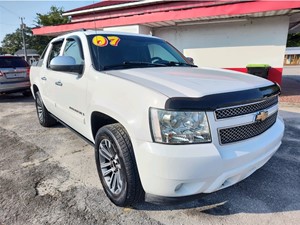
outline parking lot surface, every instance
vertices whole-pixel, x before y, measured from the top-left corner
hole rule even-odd
[[[93,148],[66,128],[60,125],[52,128],[42,128],[38,122],[32,97],[26,97],[16,94],[10,95],[0,95],[0,225],[23,224],[147,224],[269,224],[275,225],[292,224],[299,224],[300,216],[300,105],[280,105],[280,114],[285,120],[286,129],[282,145],[268,163],[245,180],[231,187],[189,202],[175,205],[157,205],[149,203],[144,203],[136,205],[131,208],[121,208],[114,205],[107,199],[102,189],[96,170]]]

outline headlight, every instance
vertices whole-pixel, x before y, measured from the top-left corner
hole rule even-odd
[[[194,112],[172,111],[168,111],[154,108],[150,108],[150,122],[152,130],[152,134],[155,142],[175,144],[198,143],[204,143],[211,142],[211,136],[207,118],[205,112]]]

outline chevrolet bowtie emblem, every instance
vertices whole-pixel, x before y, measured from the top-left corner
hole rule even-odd
[[[260,122],[263,121],[268,118],[268,111],[262,111],[260,112],[256,115],[255,120],[256,122]]]

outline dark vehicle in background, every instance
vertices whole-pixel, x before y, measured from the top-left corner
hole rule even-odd
[[[30,84],[29,77],[30,67],[29,65],[23,58],[15,56],[0,56],[0,94],[5,93],[7,93],[22,92],[24,96],[28,96],[31,94],[30,91]]]

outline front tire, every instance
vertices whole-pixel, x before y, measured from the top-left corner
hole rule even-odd
[[[50,114],[44,105],[40,94],[39,92],[36,92],[35,97],[35,102],[38,119],[40,124],[45,127],[49,127],[53,126],[57,124],[57,122]]]
[[[95,156],[98,173],[105,192],[108,197],[115,205],[123,207],[132,205],[133,204],[142,201],[144,197],[144,192],[142,187],[137,169],[132,145],[129,137],[124,127],[117,123],[102,127],[96,134],[95,143]]]

